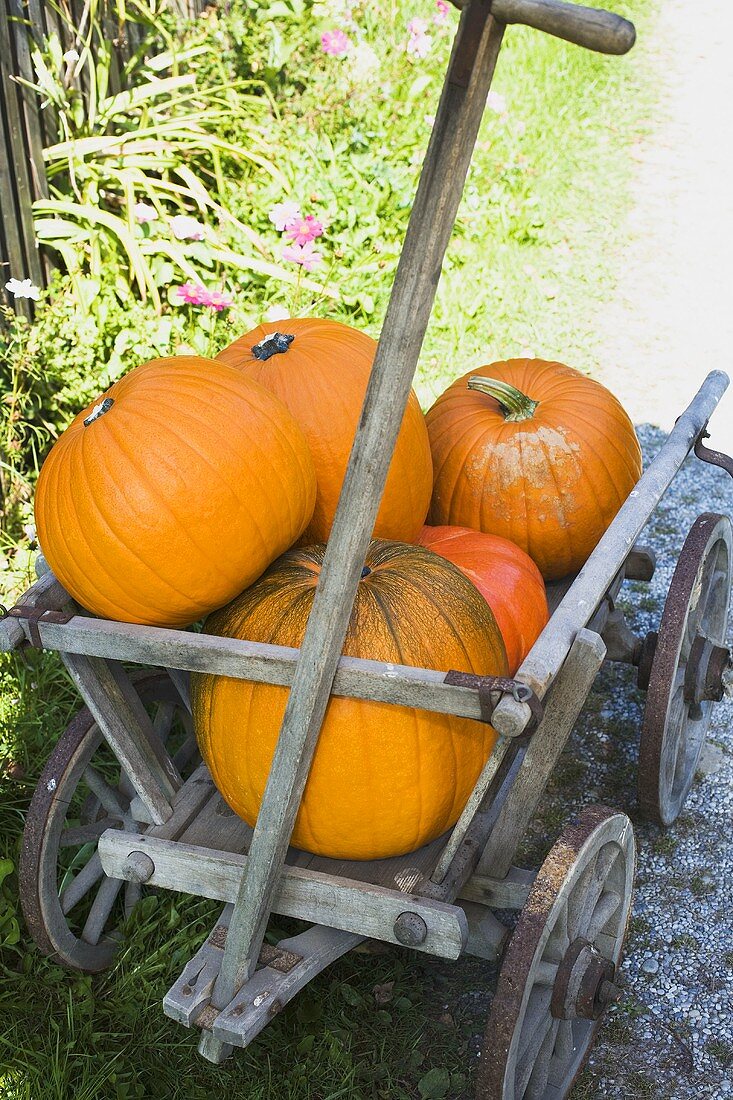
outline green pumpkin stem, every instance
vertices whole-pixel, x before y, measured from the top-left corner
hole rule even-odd
[[[495,399],[499,404],[506,421],[515,422],[531,419],[539,403],[506,382],[480,376],[471,376],[467,384],[469,389],[487,394]]]
[[[88,426],[105,414],[114,404],[114,399],[110,398],[106,398],[95,406],[91,414],[84,419],[83,424]]]
[[[295,334],[284,334],[276,331],[250,349],[257,360],[265,361],[275,354],[281,353],[285,353],[289,348],[295,338]]]

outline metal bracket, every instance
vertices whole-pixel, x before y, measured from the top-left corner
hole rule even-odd
[[[29,644],[35,648],[42,649],[43,645],[38,627],[38,623],[48,623],[65,624],[75,617],[76,612],[60,611],[49,610],[20,604],[13,607],[4,614],[8,617],[16,618],[27,622],[30,637]]]
[[[706,447],[702,441],[709,437],[709,433],[704,427],[694,444],[694,452],[697,458],[706,463],[721,467],[728,472],[728,473],[733,478],[733,458],[717,450]]]
[[[520,681],[507,677],[480,676],[451,669],[445,676],[444,683],[453,686],[467,687],[478,691],[482,721],[490,723],[495,709],[503,696],[509,694],[515,701],[525,703],[529,706],[532,716],[530,723],[525,732],[531,732],[538,726],[544,715],[544,708],[540,699],[530,687]]]

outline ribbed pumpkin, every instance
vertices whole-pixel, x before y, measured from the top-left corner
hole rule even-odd
[[[315,465],[318,489],[313,517],[301,541],[304,545],[328,540],[376,349],[376,342],[364,333],[334,321],[318,319],[295,319],[261,325],[219,353],[219,360],[240,368],[284,402],[306,435]],[[424,417],[415,394],[411,393],[396,445],[374,531],[375,537],[411,542],[416,541],[428,510],[432,488],[432,462]]]
[[[279,401],[239,371],[213,360],[184,356],[157,360],[138,367],[116,382],[95,405],[81,412],[53,446],[41,470],[36,493],[35,510],[40,546],[57,578],[80,604],[102,617],[150,625],[185,626],[232,599],[300,536],[311,516],[315,498],[315,476],[308,446],[297,424]]]
[[[494,729],[477,721],[369,701],[334,697],[330,699],[293,836],[293,845],[318,854],[347,859],[373,859],[402,854],[434,839],[454,824],[495,741]],[[344,648],[346,655],[422,667],[502,675],[506,672],[505,651],[496,622],[481,595],[454,566],[424,548],[375,539],[367,556]],[[217,786],[231,808],[251,825],[255,822],[287,700],[287,688],[194,673],[191,684],[194,721],[201,751]],[[326,547],[319,545],[291,551],[278,560],[251,589],[207,620],[205,631],[218,635],[294,647],[301,645]]]
[[[577,571],[584,563],[641,475],[641,453],[632,423],[616,398],[603,385],[560,363],[539,360],[514,359],[485,366],[455,381],[426,414],[435,474],[429,523],[436,525],[458,525],[505,537],[530,554],[546,579],[556,579]]]
[[[459,527],[426,527],[421,532],[420,543],[453,563],[478,589],[491,607],[504,641],[510,675],[514,674],[548,621],[549,615],[544,582],[538,568],[527,554],[507,539]]]

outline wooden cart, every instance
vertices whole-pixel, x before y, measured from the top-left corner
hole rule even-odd
[[[713,706],[732,680],[725,640],[733,545],[729,518],[706,513],[694,523],[677,565],[658,633],[636,639],[614,602],[625,579],[649,580],[655,560],[635,542],[690,450],[723,465],[730,461],[701,445],[706,424],[729,381],[720,371],[710,374],[578,576],[548,587],[551,621],[512,680],[397,666],[340,656],[345,631],[506,23],[521,22],[605,53],[624,53],[634,42],[634,27],[617,16],[548,0],[470,0],[462,15],[310,620],[300,650],[92,618],[77,608],[40,558],[40,579],[0,621],[0,648],[32,646],[58,650],[86,705],[59,741],[42,774],[28,814],[21,863],[21,898],[26,919],[38,946],[71,967],[92,972],[110,965],[119,942],[118,926],[149,883],[225,902],[218,923],[163,1000],[166,1014],[201,1031],[200,1051],[216,1063],[250,1042],[312,977],[368,937],[453,960],[465,953],[503,962],[478,1075],[478,1096],[493,1099],[565,1097],[590,1047],[603,1011],[619,994],[615,979],[631,904],[636,845],[628,816],[603,806],[587,807],[563,833],[536,874],[514,866],[519,845],[604,658],[634,663],[648,695],[642,733],[640,802],[662,824],[674,820],[689,790]],[[330,693],[410,706],[492,722],[499,739],[453,831],[405,857],[369,862],[332,861],[287,847]],[[186,673],[196,670],[292,687],[263,802],[254,831],[230,812],[197,756],[190,715]],[[273,946],[262,942],[270,913],[299,917],[308,929]],[[519,910],[512,938],[493,910]],[[131,676],[122,663],[146,666]]]

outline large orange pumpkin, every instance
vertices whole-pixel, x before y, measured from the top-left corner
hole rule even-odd
[[[278,397],[288,408],[306,435],[314,461],[318,488],[314,515],[301,541],[304,545],[328,540],[375,353],[376,342],[366,334],[335,321],[310,318],[262,324],[219,353],[219,360],[240,368]],[[393,456],[374,530],[375,537],[411,542],[416,541],[428,510],[432,488],[432,462],[424,417],[415,394],[411,393]]]
[[[79,603],[102,617],[150,625],[185,626],[232,599],[300,536],[312,514],[315,497],[315,476],[308,446],[297,424],[279,401],[240,372],[213,360],[189,356],[157,360],[136,368],[113,385],[96,404],[80,413],[54,445],[42,468],[37,487],[35,509],[40,546],[57,578]]]
[[[526,553],[507,539],[459,527],[426,527],[421,532],[420,543],[455,564],[484,596],[494,614],[505,644],[510,675],[514,674],[548,621],[549,615],[544,582],[536,565]]]
[[[347,859],[381,858],[406,853],[435,838],[455,823],[496,738],[492,727],[477,721],[371,701],[333,697],[329,703],[293,836],[293,845],[318,854]],[[452,564],[423,548],[375,539],[367,555],[344,648],[347,655],[446,671],[454,669],[484,674],[506,674],[505,650],[496,622],[481,595]],[[288,697],[287,688],[195,673],[192,677],[193,715],[201,752],[222,795],[237,814],[254,825]],[[205,631],[218,635],[294,647],[301,645],[326,547],[319,545],[288,552],[243,595],[207,620]]]
[[[508,538],[530,554],[547,580],[557,579],[580,569],[641,475],[641,453],[632,423],[616,398],[601,384],[562,364],[540,360],[515,359],[484,366],[454,382],[426,414],[435,472],[430,524],[463,526]]]

